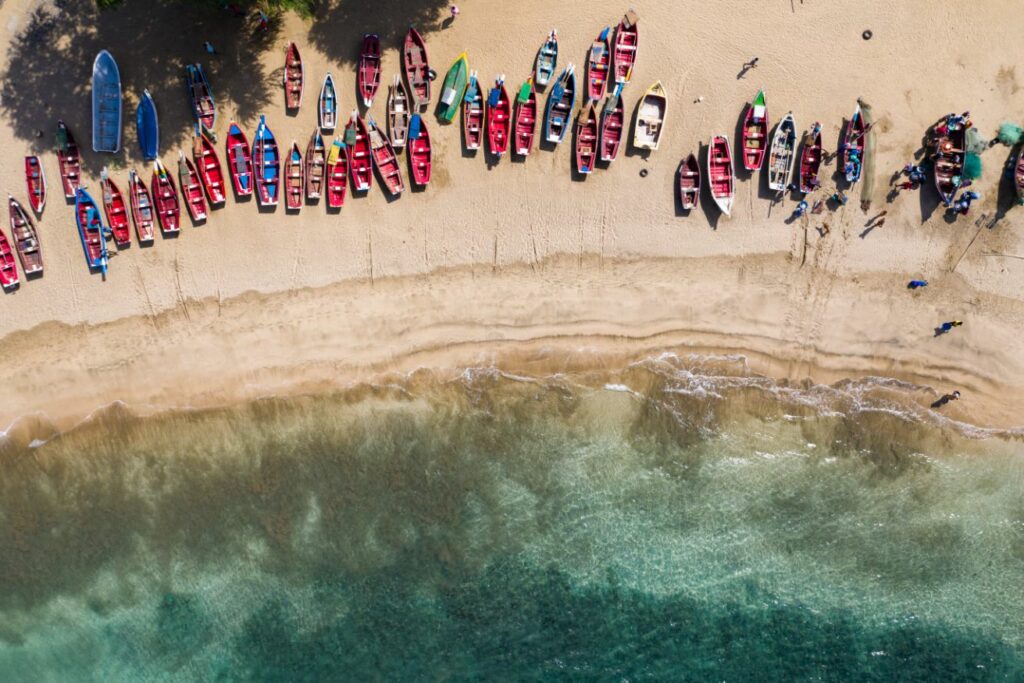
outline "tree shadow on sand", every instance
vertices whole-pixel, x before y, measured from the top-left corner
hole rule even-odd
[[[410,26],[415,27],[426,38],[428,33],[438,31],[451,25],[451,19],[441,22],[442,10],[450,4],[445,0],[324,0],[314,14],[314,21],[309,32],[309,41],[333,62],[354,65],[358,60],[363,36],[366,32],[379,34],[382,50],[401,49],[402,42]],[[435,56],[431,61],[431,66],[440,72],[447,65],[440,65]]]

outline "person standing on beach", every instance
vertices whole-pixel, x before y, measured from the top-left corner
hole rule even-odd
[[[456,19],[460,12],[459,8],[453,4],[450,8],[450,13],[452,21]]]
[[[943,406],[952,401],[960,400],[960,392],[956,390],[951,393],[947,393],[931,404],[931,408],[938,408]]]
[[[907,288],[910,289],[915,290],[915,289],[927,286],[928,282],[924,280],[912,280],[908,283]]]
[[[947,333],[955,327],[963,326],[963,322],[959,320],[950,321],[944,322],[935,330],[935,336],[939,336],[943,334]]]

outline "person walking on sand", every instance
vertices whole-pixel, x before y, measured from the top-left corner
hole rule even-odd
[[[460,12],[459,8],[454,4],[450,6],[450,12],[451,20],[454,21],[458,16]]]
[[[963,322],[959,320],[950,321],[944,322],[935,330],[935,336],[939,336],[946,333],[950,332],[953,328],[958,327],[963,325]]]
[[[912,280],[908,283],[907,288],[910,289],[915,290],[922,287],[926,287],[928,284],[928,282],[924,280]]]
[[[951,393],[945,394],[937,400],[931,404],[931,408],[939,408],[945,405],[951,401],[959,400],[960,396],[960,392],[956,390]]]
[[[215,55],[216,51],[212,43],[206,40],[203,45],[207,53],[211,55]]]
[[[757,67],[759,61],[759,57],[754,56],[750,61],[745,63],[743,66],[748,69],[752,69]]]
[[[794,219],[802,217],[808,209],[808,204],[805,200],[801,200],[794,211],[791,217]]]

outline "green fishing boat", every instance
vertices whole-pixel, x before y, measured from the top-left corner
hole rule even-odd
[[[449,123],[453,120],[457,113],[464,96],[468,78],[468,61],[466,52],[462,52],[456,59],[445,77],[437,115],[442,122]]]

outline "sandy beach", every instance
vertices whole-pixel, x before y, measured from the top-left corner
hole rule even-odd
[[[367,197],[349,197],[340,215],[327,214],[322,203],[293,216],[231,199],[202,226],[185,225],[180,237],[118,252],[105,279],[86,270],[71,211],[61,197],[52,137],[57,118],[67,120],[84,152],[85,185],[95,189],[104,163],[124,189],[129,167],[143,169],[132,118],[143,87],[152,92],[161,116],[161,155],[169,167],[190,142],[191,120],[181,82],[181,64],[201,59],[207,66],[217,103],[220,140],[233,118],[251,133],[262,112],[281,143],[307,140],[316,123],[315,99],[325,72],[333,72],[345,112],[355,107],[354,64],[362,31],[377,31],[383,39],[386,83],[398,69],[398,45],[410,22],[421,28],[440,78],[463,49],[484,83],[503,73],[513,88],[529,74],[537,47],[551,28],[559,28],[561,60],[582,66],[590,41],[629,7],[613,2],[460,2],[461,15],[447,27],[444,3],[402,0],[357,13],[345,2],[327,2],[312,21],[287,14],[264,35],[226,12],[131,1],[118,11],[98,13],[90,1],[7,0],[0,8],[4,40],[0,143],[7,152],[0,168],[2,187],[24,201],[23,154],[41,153],[51,192],[39,225],[46,275],[0,297],[0,428],[27,414],[40,414],[61,428],[116,400],[140,410],[214,405],[243,398],[337,386],[421,367],[454,372],[469,364],[551,371],[665,351],[745,355],[752,369],[779,380],[828,382],[875,376],[906,380],[940,394],[960,388],[965,398],[944,411],[951,417],[987,427],[1024,426],[1024,207],[1011,207],[1001,176],[1011,150],[999,144],[985,153],[980,195],[969,216],[948,222],[932,187],[887,201],[890,176],[916,157],[927,128],[947,112],[968,110],[986,138],[1004,121],[1024,121],[1024,98],[1011,56],[1024,24],[1007,0],[964,8],[927,1],[849,3],[634,0],[640,23],[639,62],[623,97],[630,115],[647,84],[660,79],[670,96],[666,130],[659,150],[646,156],[630,150],[583,181],[573,176],[570,144],[535,150],[525,162],[462,152],[459,129],[428,118],[434,146],[434,176],[429,187],[390,202],[376,185]],[[847,206],[788,223],[794,199],[773,203],[761,177],[740,173],[733,219],[722,221],[706,195],[691,216],[678,211],[674,190],[678,162],[720,132],[734,138],[745,104],[763,86],[772,122],[792,110],[800,132],[821,121],[826,149],[833,150],[859,96],[872,105],[878,124],[874,203],[863,212],[856,187]],[[114,156],[91,153],[89,80],[92,58],[107,47],[119,62],[125,93],[124,152]],[[305,99],[297,116],[286,116],[280,79],[287,42],[298,43],[306,65]],[[965,326],[936,338],[932,328],[954,318]],[[833,192],[835,165],[825,167],[824,197]],[[885,226],[867,230],[869,219],[887,209]],[[383,121],[385,96],[379,95],[370,114]],[[910,293],[906,281],[927,278],[928,288]],[[202,41],[212,41],[220,54],[207,60]],[[739,77],[742,64],[756,55],[758,66]]]

